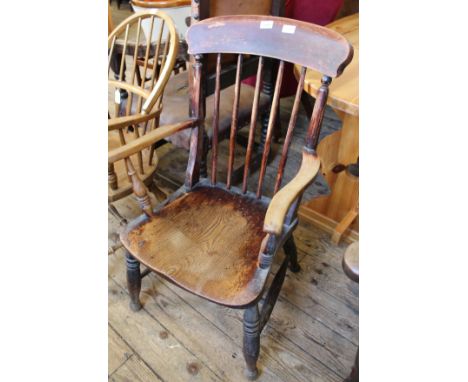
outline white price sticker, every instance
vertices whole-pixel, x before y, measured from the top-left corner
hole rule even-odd
[[[119,89],[116,89],[115,92],[115,102],[116,104],[120,104],[121,102],[121,97]]]
[[[284,25],[282,29],[282,33],[293,34],[295,33],[296,26],[294,25]]]
[[[274,24],[275,23],[271,20],[266,20],[268,21],[261,21],[260,25],[260,29],[272,29]]]

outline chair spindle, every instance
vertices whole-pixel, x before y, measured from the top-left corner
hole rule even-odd
[[[323,75],[321,82],[322,84],[318,91],[314,107],[309,125],[307,132],[306,139],[306,147],[309,149],[315,150],[318,143],[319,135],[324,113],[326,103],[328,98],[329,86],[332,80],[331,77]]]
[[[134,85],[135,83],[136,70],[138,66],[137,63],[140,38],[141,24],[141,18],[139,18],[138,21],[138,26],[136,40],[133,59],[133,63],[130,80],[131,78],[131,84]],[[133,93],[129,91],[127,102],[126,112],[126,116],[129,116],[131,112],[131,108],[133,97]]]
[[[249,170],[250,162],[254,145],[255,132],[256,124],[257,124],[258,108],[260,94],[260,90],[262,81],[264,62],[263,56],[260,56],[257,71],[255,90],[253,103],[252,110],[248,142],[246,153],[244,169],[243,180],[242,192],[245,194],[247,190],[247,181]]]
[[[154,23],[154,16],[150,16],[150,31],[148,36],[147,37],[146,45],[147,43],[145,54],[143,66],[143,73],[140,86],[143,90],[145,87],[146,79],[149,60],[150,56],[151,44],[151,39],[153,31]],[[141,96],[139,96],[137,104],[137,112],[140,113],[142,108],[143,100]]]
[[[118,187],[118,181],[117,176],[115,172],[114,165],[113,163],[109,163],[108,166],[108,182],[109,186],[112,190],[116,190]]]
[[[109,74],[111,67],[111,65],[113,57],[114,49],[116,40],[116,36],[114,36],[112,40],[111,46],[108,57],[108,74]]]
[[[147,188],[143,182],[138,176],[133,166],[132,162],[130,158],[124,159],[128,169],[128,174],[131,180],[133,191],[141,208],[146,215],[150,217],[154,215],[150,199]]]
[[[216,69],[215,92],[214,97],[214,107],[212,129],[213,134],[212,141],[212,158],[211,181],[212,185],[216,185],[218,150],[218,142],[219,120],[219,113],[220,91],[220,85],[221,63],[221,54],[219,53],[217,54]]]
[[[232,172],[234,163],[235,151],[235,145],[236,133],[238,121],[238,115],[239,105],[241,80],[240,80],[242,68],[242,62],[243,58],[242,54],[239,53],[237,62],[236,79],[234,93],[234,100],[232,114],[232,118],[230,134],[229,153],[229,159],[227,175],[227,188],[231,189]]]
[[[281,184],[287,159],[288,153],[297,119],[301,98],[303,90],[306,71],[306,67],[302,67],[297,89],[294,101],[290,119],[285,139],[282,150],[282,154],[278,168],[278,172],[274,190],[274,195],[278,191],[281,186]]]
[[[128,41],[129,29],[130,26],[128,24],[126,27],[124,41],[124,45],[122,51],[122,56],[120,65],[120,69],[119,78],[121,79],[125,78],[123,76],[125,68],[125,62],[127,45]]]
[[[279,65],[277,77],[271,109],[269,118],[265,143],[262,159],[260,172],[256,197],[260,198],[261,196],[266,167],[270,150],[271,141],[273,133],[273,128],[275,124],[279,103],[280,90],[284,71],[284,62],[285,61],[281,60]]]
[[[153,68],[151,80],[151,86],[154,87],[155,82],[159,76],[160,72],[161,71],[158,71],[158,65],[160,53],[162,37],[165,23],[162,19],[160,29],[158,37],[157,47],[153,59]],[[167,54],[167,50],[168,42],[167,40],[164,47],[164,55]],[[158,76],[156,76],[156,75],[157,70],[158,72]]]

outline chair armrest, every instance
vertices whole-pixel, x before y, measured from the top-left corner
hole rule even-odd
[[[284,187],[274,195],[267,210],[264,222],[264,232],[279,235],[282,233],[284,221],[291,205],[296,199],[314,179],[320,168],[320,160],[315,153],[305,148],[303,151],[303,156],[301,166],[295,177]]]
[[[142,113],[128,116],[119,117],[108,119],[108,131],[119,129],[129,126],[138,124],[144,122],[148,121],[158,116],[161,112],[163,108],[160,108],[146,115]]]
[[[108,152],[108,163],[113,163],[118,160],[124,159],[161,140],[181,130],[192,127],[197,121],[195,120],[189,120],[181,123],[171,125],[161,126],[130,142],[122,146]]]

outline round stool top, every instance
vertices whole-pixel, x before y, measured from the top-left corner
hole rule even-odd
[[[348,246],[343,257],[343,261],[342,263],[343,269],[346,275],[352,280],[359,283],[359,242],[354,242]]]

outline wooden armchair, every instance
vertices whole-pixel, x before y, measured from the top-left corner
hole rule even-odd
[[[110,94],[113,94],[113,104],[109,104],[108,135],[108,147],[110,151],[120,148],[133,147],[133,143],[158,128],[162,104],[163,91],[171,73],[177,53],[178,45],[178,38],[172,20],[165,13],[158,11],[148,11],[135,14],[125,20],[110,33],[108,38],[109,60],[108,68],[109,76],[108,84]],[[108,202],[110,203],[132,193],[131,176],[127,175],[129,169],[123,160],[108,164]],[[157,192],[156,186],[152,183],[158,160],[153,148],[141,147],[133,155],[139,175],[144,183],[150,187],[152,191]],[[154,21],[156,18],[160,21],[158,30],[151,39],[145,38],[142,32],[142,23],[146,20]],[[162,44],[161,37],[164,34],[168,36]],[[116,216],[116,210],[110,206],[110,211]],[[158,65],[152,65],[156,61]]]
[[[126,249],[127,277],[131,310],[138,310],[142,307],[139,298],[142,277],[152,271],[181,287],[203,298],[231,308],[244,309],[244,351],[247,378],[254,379],[258,373],[256,364],[259,354],[260,334],[267,322],[280,292],[288,265],[293,272],[300,271],[293,235],[297,222],[296,211],[304,190],[313,180],[320,168],[320,160],[315,152],[331,78],[340,75],[354,54],[351,45],[339,34],[322,27],[290,19],[267,16],[229,16],[208,19],[192,25],[187,34],[189,52],[194,57],[191,69],[190,109],[191,119],[177,125],[162,127],[136,140],[131,147],[123,147],[109,152],[109,164],[125,159],[143,214],[128,224],[119,237]],[[150,204],[145,187],[133,168],[131,156],[144,146],[150,146],[171,132],[188,128],[191,134],[189,158],[184,185],[153,209]],[[303,65],[278,168],[274,195],[271,199],[261,194],[272,137],[285,61]],[[240,74],[243,53],[258,57],[257,78],[252,105],[252,111],[242,188],[233,187],[232,180],[237,128],[237,115],[239,104]],[[323,73],[322,82],[307,131],[300,169],[292,180],[281,189],[283,173],[297,117],[307,67]],[[268,56],[280,61],[258,181],[253,192],[248,190],[249,170],[265,60]],[[233,122],[230,131],[228,170],[226,179],[218,179],[218,144],[221,64],[222,54],[236,54],[238,65],[232,109]],[[204,54],[216,54],[216,81],[213,126],[213,152],[209,179],[200,176],[203,145],[204,113],[202,102],[203,59]],[[281,266],[266,292],[264,303],[259,307],[273,260],[281,246],[286,253]],[[140,262],[147,266],[147,271],[140,273]]]

